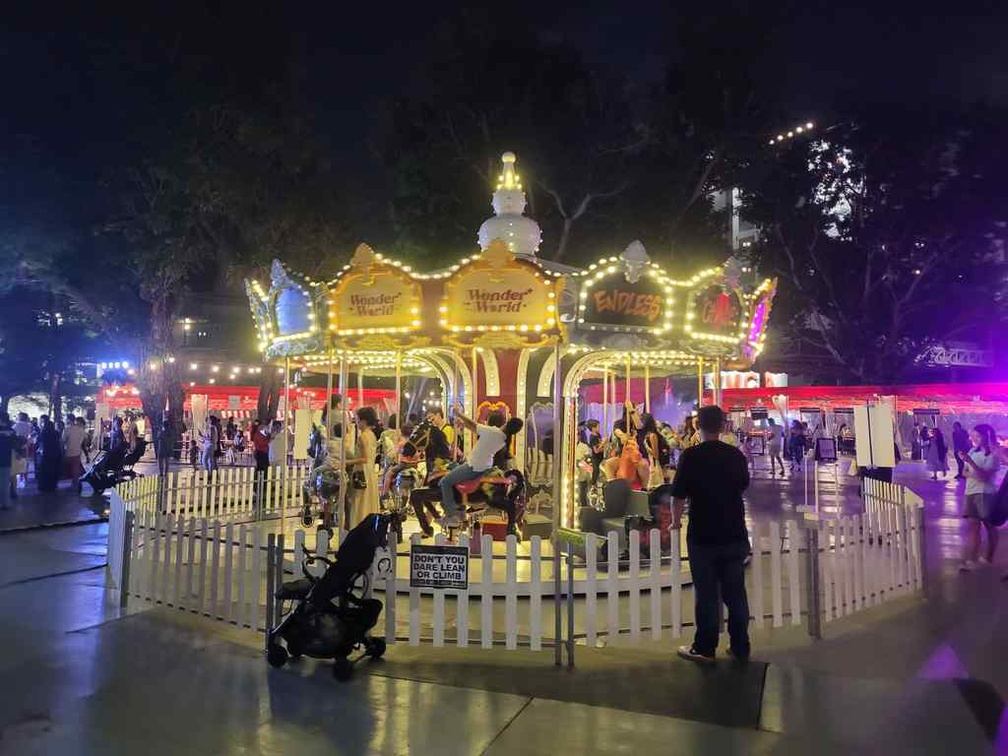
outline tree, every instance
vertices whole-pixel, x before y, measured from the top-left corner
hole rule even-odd
[[[761,225],[764,234],[756,255],[762,272],[782,278],[774,322],[786,322],[784,349],[804,344],[826,360],[832,374],[859,382],[896,382],[921,363],[929,346],[959,340],[985,343],[1004,317],[1005,249],[1005,159],[998,143],[1003,114],[977,109],[967,113],[891,117],[881,112],[837,125],[813,141],[790,141],[766,150],[763,160],[754,163],[746,180],[745,216]]]
[[[413,261],[434,263],[468,254],[474,245],[476,230],[488,214],[489,196],[500,168],[500,154],[506,150],[517,151],[532,215],[542,224],[551,243],[544,255],[557,260],[568,259],[575,229],[585,225],[593,211],[628,188],[625,163],[648,139],[634,112],[633,93],[624,90],[619,79],[608,79],[589,70],[577,50],[567,45],[542,41],[532,28],[504,29],[488,14],[471,13],[442,24],[419,65],[417,93],[389,104],[384,130],[376,138],[376,152],[387,171],[395,249]]]
[[[399,253],[415,262],[438,262],[469,253],[478,226],[488,213],[486,201],[500,167],[499,156],[505,150],[516,151],[531,214],[543,227],[542,257],[578,265],[619,250],[636,237],[667,261],[674,251],[693,268],[701,259],[722,261],[727,254],[723,221],[711,205],[712,192],[732,182],[736,165],[753,145],[762,144],[774,105],[773,91],[759,91],[751,70],[765,39],[766,18],[735,18],[732,23],[710,13],[695,12],[676,26],[663,76],[629,77],[623,69],[605,70],[568,42],[546,39],[531,27],[501,26],[498,19],[472,12],[442,25],[419,62],[412,94],[388,105],[384,128],[374,142],[388,176],[389,213]]]

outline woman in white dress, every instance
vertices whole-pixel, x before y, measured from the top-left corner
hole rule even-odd
[[[351,480],[349,494],[349,516],[348,528],[352,529],[362,521],[367,515],[379,513],[379,484],[376,466],[378,443],[374,430],[378,424],[376,412],[372,407],[363,407],[357,410],[358,431],[354,457],[346,461],[351,470]],[[359,487],[362,482],[364,487]]]

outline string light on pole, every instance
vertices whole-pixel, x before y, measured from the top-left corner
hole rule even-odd
[[[800,124],[785,132],[778,133],[775,137],[770,138],[768,144],[772,146],[794,138],[810,132],[814,129],[815,125],[811,120],[802,124]]]

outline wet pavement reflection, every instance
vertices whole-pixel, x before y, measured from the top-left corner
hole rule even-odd
[[[928,519],[930,596],[927,602],[913,601],[818,644],[779,645],[771,634],[761,638],[758,658],[771,664],[762,698],[763,719],[749,728],[730,728],[625,709],[615,694],[592,705],[522,693],[524,675],[555,674],[548,653],[516,675],[507,692],[490,689],[462,666],[453,667],[453,682],[409,679],[392,648],[386,669],[364,669],[347,685],[333,681],[329,665],[308,661],[279,670],[268,668],[257,645],[228,637],[219,625],[169,614],[169,609],[123,612],[106,586],[102,569],[106,526],[101,524],[0,536],[3,570],[0,582],[0,754],[214,754],[417,753],[421,754],[674,752],[747,753],[870,753],[883,741],[887,753],[993,753],[963,701],[946,683],[954,677],[989,679],[1002,694],[1008,693],[1008,669],[1000,649],[1008,631],[1008,586],[999,580],[1006,561],[985,572],[961,576],[956,570],[966,531],[959,512],[962,484],[930,481],[916,465],[905,465],[896,478],[924,497]],[[759,470],[747,500],[750,516],[758,520],[802,517],[808,489],[809,506],[815,510],[815,481],[801,477],[771,480]],[[819,473],[819,512],[825,515],[860,511],[856,480],[826,468]],[[667,647],[609,652],[608,663],[619,666],[625,652],[662,659],[654,675],[643,674],[640,682],[655,685],[686,675]],[[466,662],[446,649],[437,658],[447,666]],[[869,737],[871,731],[888,733],[880,740]],[[577,686],[577,670],[566,685]]]

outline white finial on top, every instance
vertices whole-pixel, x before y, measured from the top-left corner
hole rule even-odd
[[[522,190],[520,178],[515,171],[516,155],[511,151],[502,153],[503,171],[498,178],[497,190],[505,189],[508,190]]]
[[[526,199],[519,176],[516,171],[516,155],[510,151],[502,154],[502,171],[499,175],[492,203],[495,215],[485,221],[479,229],[478,241],[482,250],[486,250],[492,239],[501,238],[514,254],[534,257],[541,243],[541,230],[535,221],[523,215],[526,204]]]

